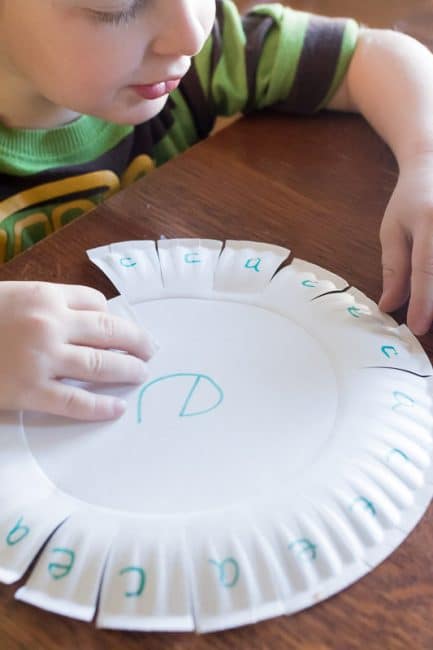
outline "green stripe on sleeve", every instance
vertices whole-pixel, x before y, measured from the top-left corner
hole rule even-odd
[[[245,54],[246,37],[244,33],[240,16],[236,6],[231,2],[223,2],[224,16],[224,22],[222,38],[222,55],[217,65],[210,85],[213,102],[219,115],[232,115],[242,111],[247,102],[248,94]]]
[[[358,23],[352,19],[348,19],[346,25],[343,37],[339,58],[334,76],[329,91],[319,107],[318,110],[326,106],[340,85],[346,73],[354,53],[358,39],[360,30]]]
[[[303,45],[309,18],[309,14],[292,10],[278,5],[263,5],[263,7],[255,8],[254,13],[271,14],[274,18],[276,27],[269,35],[264,45],[262,56],[258,67],[256,93],[257,108],[262,108],[278,102],[287,97],[295,77]]]
[[[205,93],[209,96],[210,90],[210,84],[211,80],[210,76],[211,66],[211,59],[213,46],[212,35],[211,35],[206,42],[199,54],[194,59],[196,69],[200,82]]]

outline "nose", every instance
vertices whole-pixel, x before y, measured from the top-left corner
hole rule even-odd
[[[152,48],[154,53],[163,56],[171,55],[192,57],[200,51],[203,45],[207,35],[205,29],[200,20],[199,7],[200,0],[168,0],[168,2],[162,3],[166,8],[164,15],[160,15],[160,23],[161,27],[153,41]]]

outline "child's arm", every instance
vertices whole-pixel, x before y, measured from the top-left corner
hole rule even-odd
[[[138,326],[128,321],[108,314],[106,300],[101,293],[88,287],[30,282],[5,282],[0,284],[0,409],[22,409],[43,411],[85,420],[104,420],[120,416],[124,410],[123,401],[114,397],[95,394],[59,380],[64,377],[92,382],[140,383],[146,379],[147,374],[145,361],[153,354],[152,344]],[[128,354],[117,353],[109,349],[125,350]]]
[[[396,32],[366,29],[361,32],[359,42],[344,81],[327,108],[360,111],[393,150],[399,165],[399,180],[385,213],[381,228],[383,276],[383,294],[379,306],[386,311],[391,311],[402,305],[410,294],[408,325],[417,334],[424,334],[429,328],[433,319],[433,55],[422,45],[410,37]]]

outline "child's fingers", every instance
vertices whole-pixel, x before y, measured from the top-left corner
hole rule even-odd
[[[423,228],[418,228],[414,240],[412,260],[411,296],[409,305],[407,322],[410,328],[415,334],[420,335],[425,334],[429,329],[433,319],[433,223],[428,222]]]
[[[133,356],[116,352],[81,346],[65,345],[61,360],[56,366],[57,376],[89,382],[122,383],[138,384],[147,380],[148,370],[145,362]]]
[[[67,305],[70,309],[100,311],[107,311],[107,301],[103,293],[95,289],[86,286],[78,285],[58,285],[64,293]]]
[[[126,407],[126,403],[122,400],[116,397],[95,394],[80,388],[59,382],[53,381],[35,395],[34,402],[26,405],[26,409],[40,411],[81,420],[95,421],[110,420],[120,417],[125,411]]]
[[[155,345],[150,336],[133,322],[105,312],[78,311],[73,314],[68,325],[67,338],[69,343],[100,348],[109,348],[122,350],[147,361],[155,352]]]
[[[410,269],[411,265],[410,256],[411,252],[409,239],[401,226],[394,222],[393,223],[382,227],[381,233],[382,255],[383,283],[382,295],[379,302],[380,309],[386,312],[393,311],[402,305],[407,299],[409,295],[410,285]]]

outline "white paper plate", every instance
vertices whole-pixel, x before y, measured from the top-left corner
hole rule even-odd
[[[0,424],[0,580],[10,584],[23,576],[37,554],[42,551],[24,587],[19,589],[15,597],[49,610],[85,620],[94,618],[98,599],[97,624],[102,627],[136,630],[218,630],[297,611],[340,591],[375,567],[403,541],[427,508],[433,493],[431,363],[410,331],[379,311],[375,304],[336,275],[299,259],[278,271],[290,251],[265,243],[203,240],[127,241],[89,251],[90,259],[106,273],[122,295],[110,303],[113,311],[135,319],[158,339],[161,348],[150,362],[151,376],[144,386],[110,388],[128,400],[128,412],[115,423],[88,424],[32,413],[3,415]]]

